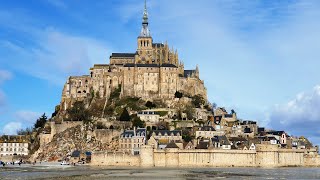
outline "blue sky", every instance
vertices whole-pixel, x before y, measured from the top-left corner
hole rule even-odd
[[[245,119],[257,120],[264,126],[286,131],[297,136],[304,135],[310,138],[316,143],[320,143],[320,129],[318,125],[320,121],[320,50],[320,25],[318,21],[320,17],[320,1],[285,0],[281,1],[245,0],[241,1],[229,0],[220,1],[204,0],[199,1],[189,0],[148,0],[148,7],[151,32],[155,42],[167,42],[178,50],[179,56],[184,62],[186,68],[194,68],[198,63],[200,70],[200,75],[207,87],[209,100],[229,109],[235,109],[240,118]],[[54,110],[55,105],[59,104],[63,84],[68,76],[88,74],[88,69],[95,63],[108,63],[108,58],[111,52],[134,52],[136,48],[136,39],[140,31],[144,0],[106,1],[64,0],[33,0],[25,1],[3,0],[0,7],[0,133],[14,133],[17,128],[30,126],[41,113],[45,112],[50,115]]]

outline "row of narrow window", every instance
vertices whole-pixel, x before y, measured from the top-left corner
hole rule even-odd
[[[143,47],[141,46],[148,47],[149,45],[149,41],[140,41],[140,46]]]

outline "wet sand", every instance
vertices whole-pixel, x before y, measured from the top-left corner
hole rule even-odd
[[[174,168],[142,168],[96,167],[83,165],[75,166],[62,166],[58,163],[41,163],[43,164],[15,166],[10,165],[5,167],[0,167],[0,179],[56,179],[84,180],[103,179],[181,179],[188,179],[192,180],[209,179],[274,179],[320,179],[320,168],[278,168],[274,169],[254,168],[180,168],[182,169]]]

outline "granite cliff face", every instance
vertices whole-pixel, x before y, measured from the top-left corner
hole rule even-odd
[[[72,152],[77,150],[79,151],[86,152],[110,150],[116,150],[118,145],[117,138],[115,138],[108,142],[104,142],[97,139],[94,132],[90,126],[86,125],[78,125],[78,126],[70,128],[60,133],[57,133],[53,138],[51,142],[39,148],[39,150],[34,154],[34,158],[40,160],[45,161],[43,160],[52,161],[61,160],[67,158],[71,155]]]

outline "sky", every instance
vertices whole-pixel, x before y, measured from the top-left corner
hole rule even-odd
[[[166,42],[178,50],[180,59],[184,62],[186,69],[193,69],[198,65],[200,69],[200,76],[204,81],[207,88],[209,101],[229,110],[234,109],[242,120],[257,120],[260,125],[271,129],[284,130],[292,135],[309,137],[315,144],[320,144],[320,68],[320,1],[289,0],[277,1],[251,0],[174,0],[148,0],[149,25],[154,42]],[[50,118],[55,106],[59,104],[63,86],[68,76],[89,74],[89,68],[96,64],[108,63],[111,52],[136,52],[136,43],[141,27],[144,0],[104,0],[100,1],[78,0],[32,0],[26,1],[2,0],[0,9],[0,134],[13,134],[20,128],[30,127],[41,114],[46,113]]]

